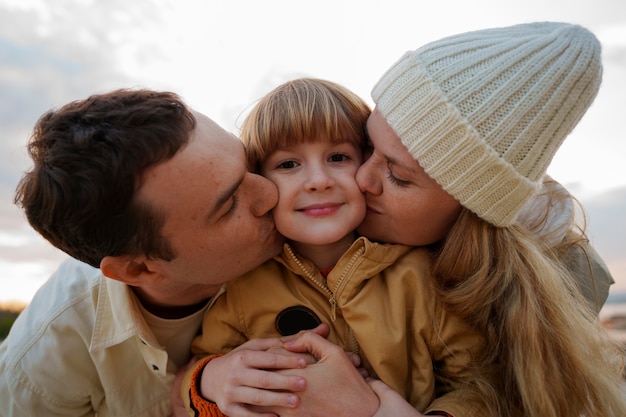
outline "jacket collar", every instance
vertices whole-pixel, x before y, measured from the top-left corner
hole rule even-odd
[[[121,343],[130,338],[137,335],[147,344],[157,347],[159,346],[141,313],[138,301],[129,286],[121,282],[106,277],[102,275],[100,279],[94,328],[90,347],[90,351],[97,351]]]
[[[399,258],[411,250],[411,246],[373,242],[362,236],[355,240],[348,250],[346,251],[338,261],[331,275],[335,274],[343,269],[351,266],[352,259],[359,251],[359,276],[363,279],[368,279],[390,266]],[[300,257],[295,251],[289,251],[290,244],[285,243],[281,254],[277,255],[274,259],[282,264],[293,272],[299,275],[303,274],[302,267],[315,275],[319,272],[312,262],[305,258]],[[288,254],[291,252],[297,255],[297,260]],[[329,280],[334,278],[329,276]]]

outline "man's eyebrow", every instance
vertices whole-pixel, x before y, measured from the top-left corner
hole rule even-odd
[[[240,186],[243,181],[243,176],[238,181],[218,196],[214,208],[210,212],[208,217],[213,217],[222,207],[232,196]]]

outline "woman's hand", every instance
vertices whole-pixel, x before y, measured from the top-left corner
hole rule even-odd
[[[378,397],[380,401],[380,406],[373,417],[396,417],[400,416],[405,417],[426,417],[416,410],[399,394],[381,381],[373,378],[367,378],[368,384]]]

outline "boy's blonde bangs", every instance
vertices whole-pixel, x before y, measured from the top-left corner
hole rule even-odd
[[[250,169],[258,172],[260,163],[276,150],[288,146],[315,141],[326,140],[333,142],[351,141],[361,148],[366,144],[365,123],[370,112],[369,106],[358,96],[340,85],[324,80],[304,78],[291,81],[280,86],[261,99],[244,122],[241,131],[241,138],[246,147]]]

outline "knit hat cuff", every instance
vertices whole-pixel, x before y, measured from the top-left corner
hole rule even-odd
[[[409,151],[428,175],[465,207],[495,226],[504,227],[512,224],[523,206],[536,191],[539,186],[517,172],[515,168],[498,155],[496,151],[483,140],[475,129],[448,100],[443,92],[412,53],[407,53],[385,74],[372,90],[372,97],[378,109]]]

